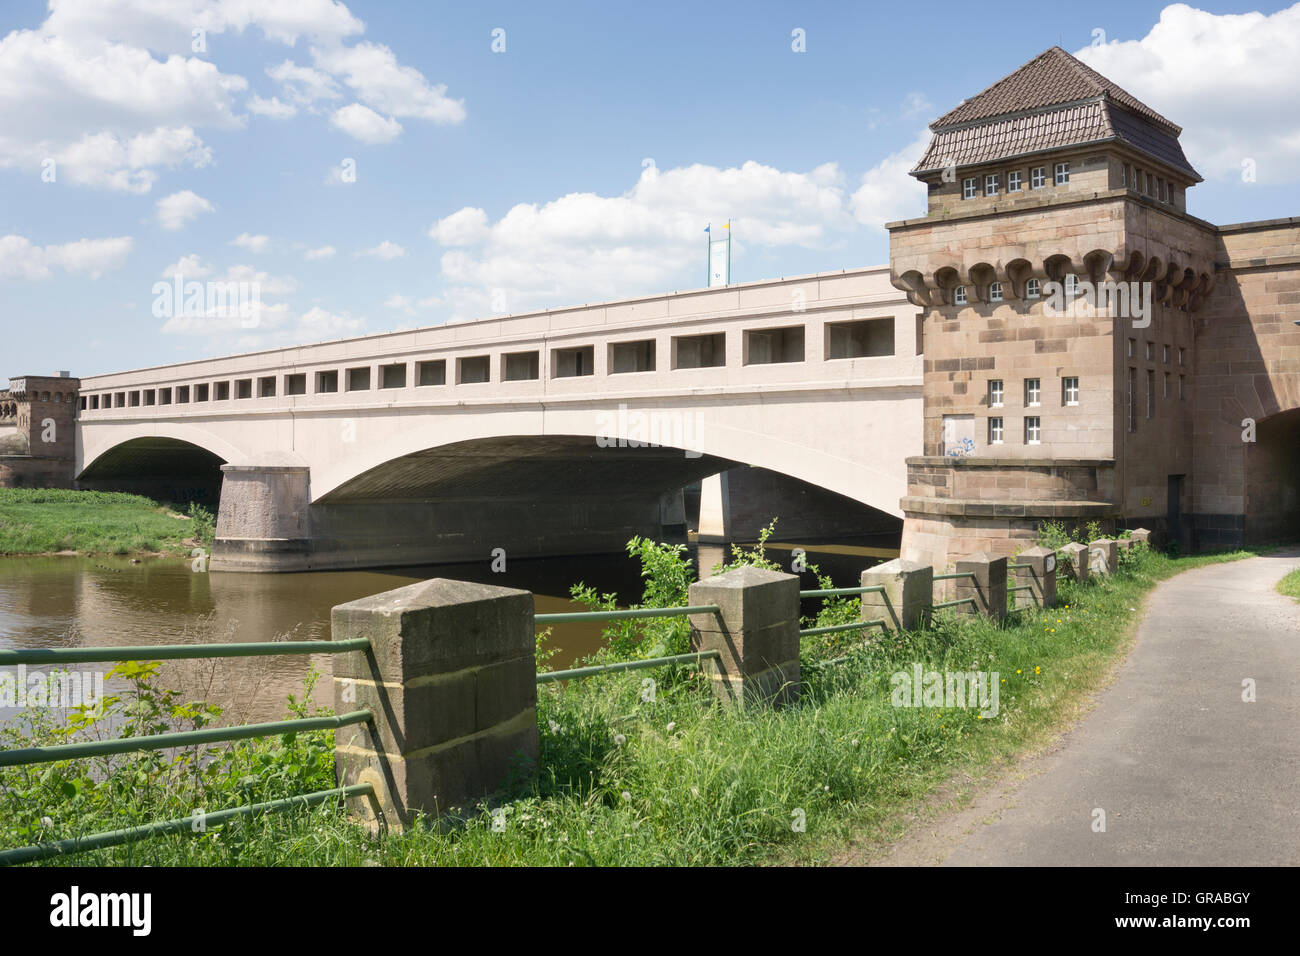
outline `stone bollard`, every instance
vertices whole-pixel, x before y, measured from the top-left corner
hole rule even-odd
[[[1007,558],[995,557],[982,552],[957,559],[956,572],[972,572],[975,578],[963,577],[955,579],[956,589],[955,599],[974,599],[973,607],[969,602],[954,608],[955,612],[967,614],[980,613],[996,622],[1005,619],[1007,606]]]
[[[861,572],[860,581],[862,586],[884,586],[884,592],[869,592],[861,595],[861,620],[884,620],[883,630],[888,631],[909,630],[926,626],[931,616],[933,599],[933,568],[927,564],[899,559],[894,559]]]
[[[1069,565],[1069,573],[1079,584],[1087,581],[1089,569],[1088,562],[1088,547],[1080,543],[1073,542],[1062,547]]]
[[[689,602],[692,606],[717,605],[721,612],[690,615],[692,651],[719,650],[720,656],[714,669],[715,693],[727,703],[770,702],[777,705],[798,700],[800,681],[799,654],[799,577],[756,567],[741,567],[690,585]]]
[[[1132,531],[1131,540],[1135,543],[1140,543],[1145,545],[1149,548],[1153,546],[1153,532],[1144,528],[1139,528]]]
[[[334,655],[335,712],[370,708],[374,722],[336,730],[336,766],[340,784],[372,783],[381,819],[371,821],[400,831],[422,813],[433,817],[457,808],[471,810],[478,800],[502,791],[515,773],[535,772],[540,747],[536,713],[536,674],[533,596],[527,591],[442,579],[432,579],[332,608],[332,640],[369,638],[371,650]]]
[[[1098,539],[1090,543],[1088,567],[1091,573],[1106,575],[1114,574],[1118,567],[1118,542],[1113,539]]]
[[[1032,601],[1042,608],[1047,608],[1056,604],[1056,586],[1057,564],[1056,552],[1051,548],[1035,547],[1022,552],[1018,557],[1014,577],[1016,586],[1029,586],[1028,592],[1018,590],[1017,596],[1028,593]]]

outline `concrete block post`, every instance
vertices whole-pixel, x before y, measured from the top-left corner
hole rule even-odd
[[[883,619],[885,631],[911,630],[925,626],[931,617],[933,600],[933,568],[925,563],[895,559],[863,571],[859,579],[862,586],[883,586],[885,591],[861,594],[861,620]]]
[[[696,614],[690,616],[692,651],[718,650],[721,655],[714,668],[715,692],[725,703],[772,703],[777,705],[798,700],[800,681],[799,654],[799,580],[797,576],[755,567],[742,567],[692,584],[688,592],[690,605],[717,605],[721,612]]]
[[[955,578],[956,590],[955,600],[974,599],[973,607],[969,602],[954,608],[957,613],[980,613],[996,622],[1005,619],[1007,607],[1007,558],[995,557],[983,552],[957,559],[956,568],[957,573],[971,572],[974,577]]]
[[[1106,575],[1114,574],[1118,567],[1118,555],[1119,549],[1118,542],[1113,539],[1100,539],[1092,541],[1089,545],[1089,556],[1088,565],[1091,573]]]
[[[1020,566],[1015,569],[1014,579],[1017,586],[1028,586],[1030,590],[1016,591],[1018,602],[1027,596],[1039,607],[1046,608],[1055,604],[1057,589],[1056,585],[1057,565],[1056,552],[1050,548],[1036,547],[1021,552],[1016,563]]]
[[[1064,546],[1063,550],[1069,565],[1068,572],[1078,583],[1085,583],[1088,577],[1088,547],[1082,543],[1073,542]]]
[[[1141,543],[1149,547],[1153,547],[1153,534],[1151,530],[1143,528],[1133,530],[1131,540],[1135,543]]]
[[[370,782],[374,787],[382,823],[397,830],[408,826],[420,812],[432,817],[457,808],[471,810],[479,799],[498,793],[520,775],[536,772],[539,744],[536,711],[536,672],[533,597],[528,591],[442,579],[433,579],[332,608],[332,639],[369,638],[371,650],[335,655],[333,677],[336,713],[368,708],[375,714],[373,723],[336,730],[336,770],[342,785]]]

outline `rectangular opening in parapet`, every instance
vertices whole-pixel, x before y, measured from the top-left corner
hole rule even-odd
[[[216,401],[223,401],[229,400],[230,396],[230,386],[229,382],[219,382],[215,384]]]
[[[609,348],[609,369],[612,374],[655,371],[655,340],[642,340],[640,341],[612,343]]]
[[[725,344],[725,333],[720,332],[702,335],[673,337],[673,369],[686,369],[724,366],[726,361]]]
[[[277,393],[277,380],[275,376],[265,376],[259,378],[258,387],[258,394],[260,398],[275,397]]]
[[[446,381],[446,361],[441,359],[422,361],[417,364],[418,385],[422,387],[444,385]]]
[[[503,356],[503,379],[508,381],[535,380],[539,378],[539,352],[535,351],[508,353]]]
[[[803,325],[771,329],[749,330],[745,331],[745,365],[802,362],[805,356],[805,333]]]
[[[826,359],[890,356],[895,355],[895,334],[893,317],[880,318],[827,324]]]
[[[333,393],[338,392],[339,386],[339,373],[335,370],[321,371],[316,373],[316,393]]]
[[[210,395],[210,389],[208,384],[199,384],[194,387],[194,402],[205,402],[209,401]]]
[[[305,373],[297,373],[285,376],[285,394],[290,396],[305,395],[307,392],[307,381]]]
[[[172,388],[163,388],[158,390],[158,405],[168,405],[172,403]]]
[[[179,404],[185,404],[190,402],[190,386],[178,386],[175,390],[175,401]]]
[[[367,390],[371,389],[371,371],[369,367],[359,367],[347,369],[347,389],[349,392]]]
[[[594,346],[583,346],[581,347],[561,348],[553,350],[552,355],[554,377],[573,377],[586,376],[594,374]]]
[[[380,389],[396,389],[405,388],[407,383],[407,367],[405,363],[395,363],[380,367]]]
[[[156,403],[156,393],[154,389],[148,389],[143,391],[143,402],[144,406],[154,406]]]
[[[235,381],[235,395],[236,399],[250,399],[252,396],[252,386],[253,384],[251,379],[243,379]]]
[[[487,355],[463,357],[457,360],[457,384],[483,383],[490,381],[490,361]]]

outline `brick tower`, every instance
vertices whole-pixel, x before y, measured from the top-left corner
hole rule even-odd
[[[1008,554],[1031,544],[1040,523],[1142,525],[1185,539],[1193,469],[1193,395],[1198,315],[1215,288],[1218,229],[1186,213],[1186,189],[1201,180],[1179,146],[1180,128],[1059,48],[1053,47],[931,124],[933,140],[912,174],[929,186],[926,216],[890,224],[891,279],[924,313],[924,456],[909,459],[902,556],[943,566],[965,552]]]

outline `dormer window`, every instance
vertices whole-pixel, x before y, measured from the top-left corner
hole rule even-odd
[[[1069,183],[1069,174],[1070,168],[1068,162],[1055,164],[1055,185],[1061,186]]]
[[[1030,278],[1026,284],[1026,299],[1039,299],[1041,292],[1040,280],[1036,278]]]
[[[1020,170],[1008,172],[1007,187],[1007,192],[1019,192],[1022,188],[1022,174]]]
[[[963,180],[963,190],[962,199],[971,199],[976,198],[977,194],[978,184],[977,178],[973,177],[968,177]]]
[[[966,291],[964,286],[959,286],[954,289],[953,299],[954,305],[963,305],[967,304],[967,298]]]
[[[999,178],[997,174],[989,174],[985,176],[985,196],[997,196],[999,192]]]
[[[1038,189],[1043,188],[1046,184],[1045,171],[1045,167],[1034,167],[1031,171],[1031,189]]]
[[[1001,282],[994,282],[990,284],[989,293],[989,301],[994,303],[1003,301],[1003,290]]]

